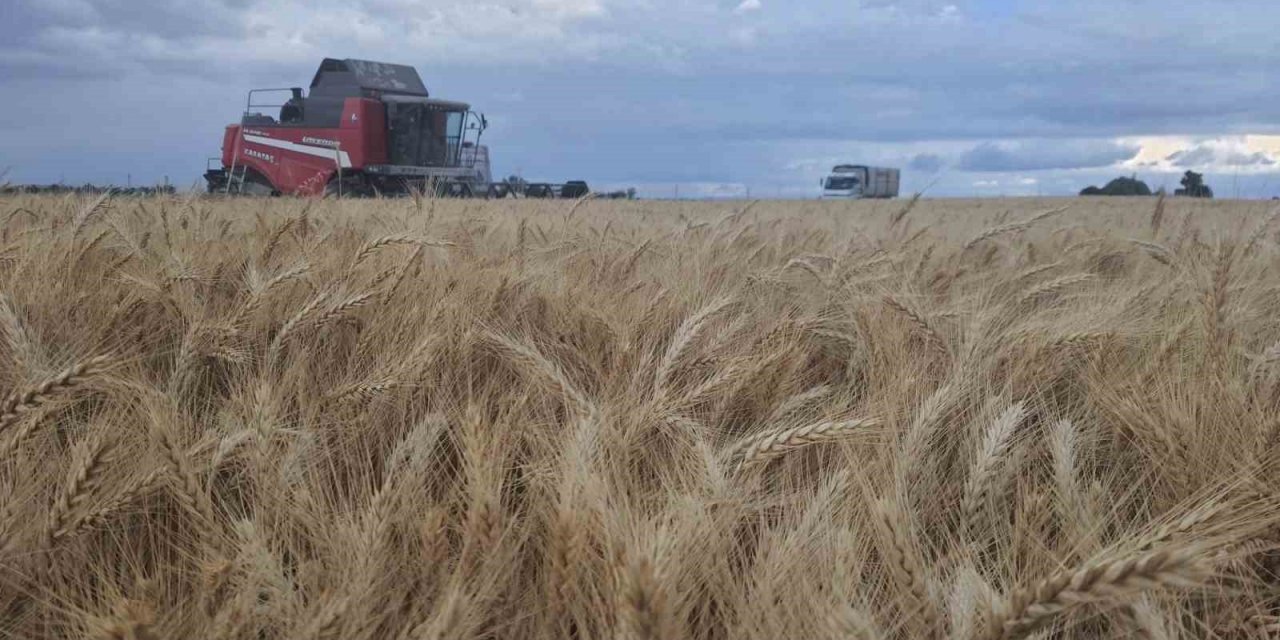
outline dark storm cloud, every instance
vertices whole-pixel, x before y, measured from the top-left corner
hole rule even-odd
[[[1084,169],[1110,166],[1137,157],[1140,147],[1123,145],[1108,141],[1096,141],[1076,142],[1056,140],[1043,141],[1006,143],[983,143],[962,154],[955,168],[970,172],[1007,172]]]

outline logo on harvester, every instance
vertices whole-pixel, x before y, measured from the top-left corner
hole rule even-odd
[[[305,144],[327,147],[332,148],[337,148],[340,144],[336,141],[304,136],[301,141]]]
[[[275,163],[276,161],[273,155],[252,149],[244,149],[245,155],[263,160],[270,163]]]

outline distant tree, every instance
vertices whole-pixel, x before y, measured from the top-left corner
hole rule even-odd
[[[1175,191],[1175,196],[1181,196],[1197,198],[1213,198],[1213,191],[1208,185],[1204,184],[1203,174],[1192,171],[1187,171],[1184,175],[1180,182],[1183,188]]]
[[[1092,185],[1081,191],[1081,196],[1150,196],[1154,194],[1148,184],[1134,177],[1120,177],[1108,182],[1102,189]]]

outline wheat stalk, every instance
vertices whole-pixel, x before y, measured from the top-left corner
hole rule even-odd
[[[768,432],[754,437],[737,449],[741,452],[742,460],[739,466],[739,472],[761,467],[771,461],[792,451],[817,444],[841,440],[857,435],[865,435],[868,430],[881,425],[879,419],[870,418],[842,421],[825,421],[799,427]]]
[[[128,484],[125,489],[109,500],[89,510],[80,517],[63,526],[56,534],[56,538],[65,538],[74,537],[84,530],[105,524],[109,517],[148,492],[157,485],[164,476],[164,469],[157,469]]]
[[[102,195],[81,210],[76,216],[73,224],[72,239],[78,237],[81,232],[88,224],[91,219],[96,215],[107,210],[110,206],[111,200],[113,196],[113,189],[107,189]]]
[[[923,192],[917,192],[900,208],[891,215],[889,223],[890,229],[899,223],[916,207],[923,195]]]
[[[1019,305],[1027,305],[1055,295],[1070,287],[1094,280],[1097,277],[1092,274],[1077,274],[1059,278],[1033,288],[1024,293],[1019,300]]]
[[[1152,242],[1135,239],[1130,239],[1129,242],[1140,248],[1149,256],[1159,262],[1168,266],[1174,265],[1177,259],[1175,254],[1169,249],[1162,245]]]
[[[102,484],[102,477],[113,443],[107,440],[95,440],[85,443],[78,464],[75,466],[57,500],[51,509],[45,535],[45,547],[50,548],[67,534],[66,526],[72,514],[83,507]]]
[[[106,356],[97,356],[73,365],[57,376],[48,379],[35,386],[13,393],[0,406],[0,434],[26,414],[42,406],[53,399],[66,394],[81,386],[104,370],[109,360]]]
[[[1229,300],[1229,288],[1234,255],[1234,247],[1225,245],[1220,247],[1211,287],[1204,295],[1205,315],[1205,329],[1209,344],[1210,360],[1219,363],[1224,362],[1231,338],[1227,315],[1227,307]]]
[[[328,292],[322,292],[307,303],[284,324],[271,342],[269,350],[273,356],[277,355],[285,342],[290,337],[308,322],[320,306],[329,296]]]
[[[561,368],[535,349],[507,336],[495,333],[487,333],[488,339],[527,371],[548,380],[564,394],[578,410],[587,414],[594,414],[596,410],[594,404],[565,374]]]
[[[619,591],[619,604],[625,637],[634,640],[657,640],[668,636],[665,632],[667,611],[667,604],[662,583],[653,562],[647,555],[638,552],[631,554],[631,560],[625,563],[620,570],[622,575]]]
[[[309,271],[309,267],[304,264],[283,271],[270,279],[258,289],[251,292],[249,299],[236,313],[233,317],[230,324],[237,327],[242,325],[245,321],[254,316],[261,307],[266,298],[271,292],[287,283],[303,276]]]
[[[1006,466],[1013,449],[1015,431],[1025,416],[1025,403],[1019,402],[1011,406],[989,424],[977,452],[965,489],[962,507],[968,532],[976,538],[984,529],[983,516],[987,514],[996,496],[1001,477],[999,472]]]
[[[1070,207],[1064,207],[1041,212],[1024,221],[999,225],[987,229],[967,242],[963,247],[965,251],[970,250],[985,241],[1003,235],[1026,230],[1038,222],[1066,211]]]
[[[922,315],[890,295],[886,295],[883,299],[886,305],[906,318],[915,328],[917,333],[926,339],[931,351],[937,356],[943,358],[949,357],[950,353],[945,339]]]
[[[301,328],[312,329],[318,329],[335,322],[353,311],[365,306],[373,297],[373,293],[363,293],[351,297],[318,315],[308,322]]]
[[[1085,604],[1119,604],[1125,596],[1161,588],[1194,588],[1202,585],[1209,576],[1209,564],[1202,549],[1191,548],[1175,550],[1164,549],[1133,556],[1095,560],[1076,569],[1059,571],[1032,587],[1016,591],[995,605],[989,617],[987,637],[992,640],[1023,638],[1043,624],[1067,611]]]
[[[922,637],[935,637],[941,630],[941,623],[919,553],[916,547],[909,519],[891,498],[882,498],[872,506],[872,512],[882,543],[878,548],[884,557],[886,569],[902,593],[902,602],[897,604],[904,619],[916,624],[924,633]]]
[[[1158,237],[1159,232],[1164,216],[1166,205],[1166,193],[1161,189],[1150,221],[1150,226],[1151,236],[1153,240]]]
[[[278,248],[284,236],[299,220],[298,218],[288,218],[269,237],[260,256],[259,263],[263,265],[267,265]]]
[[[698,335],[707,321],[733,303],[733,298],[725,297],[712,301],[684,320],[677,329],[655,371],[654,378],[655,395],[661,398],[665,393],[669,379],[681,358]]]
[[[175,497],[182,506],[193,516],[201,520],[203,526],[209,526],[216,522],[213,508],[209,496],[201,485],[187,454],[178,443],[169,426],[153,423],[152,434],[159,443],[170,474],[177,482]]]
[[[410,235],[404,234],[390,235],[377,238],[367,243],[360,248],[355,257],[349,270],[349,272],[353,271],[367,259],[382,248],[393,245],[417,245],[421,246],[422,241]]]
[[[1264,221],[1258,227],[1250,237],[1245,246],[1243,254],[1247,256],[1252,255],[1254,251],[1266,233],[1280,217],[1280,206],[1276,206]]]

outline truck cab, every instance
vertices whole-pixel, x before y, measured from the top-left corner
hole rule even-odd
[[[863,194],[866,175],[865,168],[857,167],[838,166],[833,169],[832,173],[822,180],[822,198],[861,198]]]

